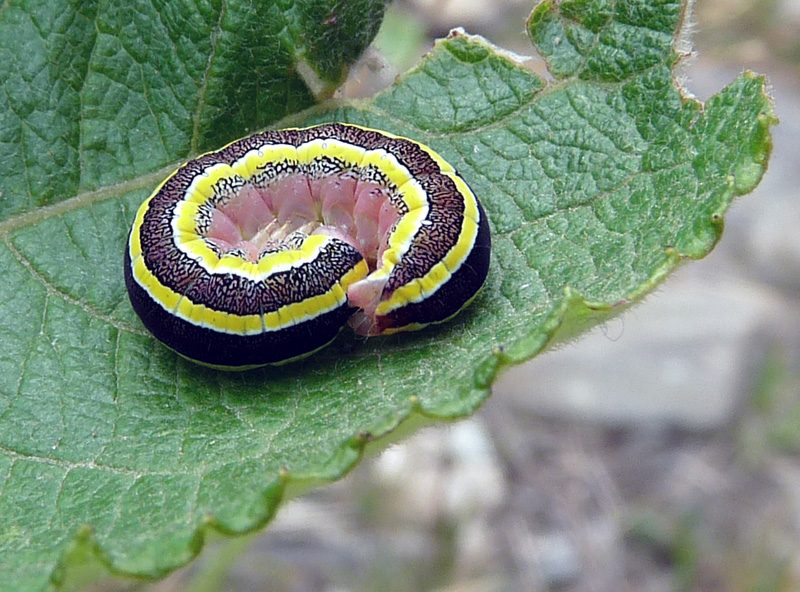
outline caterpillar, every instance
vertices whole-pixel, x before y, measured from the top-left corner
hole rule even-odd
[[[359,335],[372,336],[416,329],[448,320],[473,300],[488,275],[491,242],[489,226],[483,208],[463,178],[437,152],[414,140],[351,124],[337,123],[257,133],[189,161],[164,180],[136,212],[125,250],[124,276],[130,302],[147,329],[161,342],[189,360],[223,369],[244,369],[301,359],[330,343],[348,322]]]

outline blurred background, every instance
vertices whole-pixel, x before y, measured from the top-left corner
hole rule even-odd
[[[583,339],[504,374],[486,405],[470,420],[428,429],[362,464],[345,479],[287,504],[263,534],[209,545],[197,562],[156,584],[104,584],[97,589],[206,592],[220,590],[294,592],[491,592],[512,591],[621,592],[724,591],[771,592],[800,590],[800,201],[797,196],[800,160],[800,0],[698,0],[693,13],[695,57],[685,63],[685,86],[703,101],[748,68],[769,76],[780,125],[774,128],[774,149],[769,171],[754,194],[741,199],[727,215],[724,239],[707,259],[687,265],[639,307]],[[370,96],[416,62],[438,38],[457,25],[525,56],[533,52],[521,26],[530,11],[532,0],[403,0],[392,6],[375,48],[366,55],[343,91],[343,96]],[[540,72],[543,66],[536,57],[526,64]]]

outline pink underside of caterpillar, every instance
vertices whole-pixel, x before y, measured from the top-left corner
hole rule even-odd
[[[390,231],[399,218],[397,210],[391,203],[386,189],[375,183],[361,182],[347,176],[335,175],[312,181],[300,174],[282,178],[263,189],[247,184],[235,196],[222,206],[214,209],[206,236],[225,252],[237,249],[244,252],[247,259],[256,263],[264,251],[278,247],[293,231],[301,231],[309,235],[324,234],[341,239],[356,248],[366,260],[372,273],[387,247]],[[348,299],[351,305],[360,308],[349,321],[358,334],[377,335],[383,330],[375,319],[375,310],[381,299],[387,278],[371,280],[369,276],[348,287]]]

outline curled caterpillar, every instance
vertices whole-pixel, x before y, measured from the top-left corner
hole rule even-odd
[[[182,356],[203,364],[226,369],[243,369],[300,359],[327,345],[348,321],[358,334],[370,336],[416,329],[451,318],[474,298],[488,274],[491,238],[484,210],[467,184],[440,155],[416,141],[349,124],[325,124],[309,128],[261,132],[187,162],[166,179],[141,206],[133,223],[125,252],[125,280],[132,306],[152,334]]]

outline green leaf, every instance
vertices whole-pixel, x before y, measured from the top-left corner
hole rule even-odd
[[[313,98],[298,70],[334,85],[374,32],[384,2],[274,2],[214,5],[58,3],[54,1],[0,7],[0,274],[0,574],[0,591],[71,587],[102,565],[119,573],[157,578],[196,556],[209,532],[243,533],[265,525],[285,498],[344,475],[364,453],[431,421],[468,416],[485,401],[496,373],[627,309],[684,260],[703,257],[722,233],[722,216],[734,198],[753,189],[763,175],[771,146],[769,128],[775,121],[763,79],[746,72],[704,106],[683,94],[673,78],[685,7],[665,0],[575,1],[539,4],[528,23],[529,33],[555,78],[548,84],[479,38],[455,32],[386,92],[370,101],[322,105],[293,118],[295,124],[340,119],[389,130],[428,143],[454,164],[483,201],[493,229],[493,260],[487,285],[473,305],[453,321],[422,332],[363,341],[344,331],[333,345],[301,363],[237,374],[217,372],[188,363],[153,341],[127,302],[122,276],[122,251],[128,227],[139,204],[179,160],[309,105]]]

